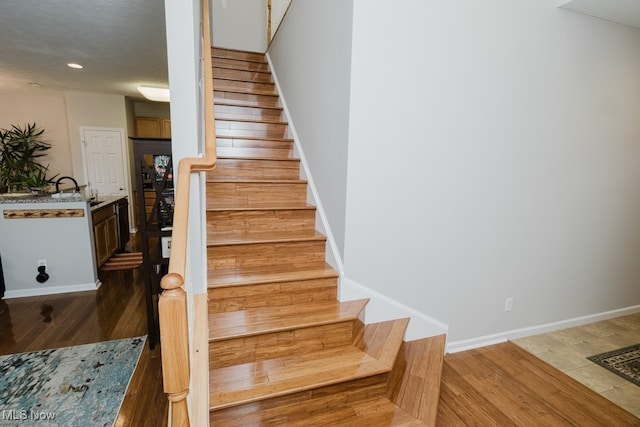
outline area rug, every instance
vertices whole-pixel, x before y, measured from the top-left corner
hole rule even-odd
[[[603,367],[637,385],[640,386],[640,344],[605,353],[586,358]]]
[[[146,336],[10,355],[0,357],[0,426],[12,425],[21,426],[39,425],[46,426],[113,426],[123,401],[128,386],[145,344]]]

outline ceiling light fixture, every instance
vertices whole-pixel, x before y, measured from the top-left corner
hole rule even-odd
[[[145,98],[152,101],[165,102],[170,102],[170,93],[168,88],[161,88],[142,86],[138,86],[137,89]]]
[[[78,69],[82,69],[85,68],[81,65],[76,63],[68,63],[67,66],[71,68]]]

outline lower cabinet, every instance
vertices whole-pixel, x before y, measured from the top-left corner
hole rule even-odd
[[[118,220],[116,214],[115,205],[112,204],[102,209],[93,212],[92,215],[94,236],[96,259],[98,269],[118,250],[119,234]]]

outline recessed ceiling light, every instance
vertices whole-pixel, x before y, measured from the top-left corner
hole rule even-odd
[[[71,68],[78,69],[82,69],[85,68],[81,65],[76,63],[68,63],[67,66]]]
[[[168,88],[161,88],[142,86],[140,86],[136,89],[146,98],[153,101],[166,102],[170,102],[170,94]]]

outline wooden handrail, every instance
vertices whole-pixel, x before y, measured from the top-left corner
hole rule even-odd
[[[159,299],[158,306],[160,321],[160,335],[164,389],[169,401],[169,425],[174,427],[179,426],[190,426],[190,421],[186,399],[189,394],[190,372],[187,301],[187,294],[184,288],[187,255],[189,206],[191,173],[203,172],[214,168],[217,160],[216,152],[213,85],[211,57],[211,44],[208,0],[202,0],[202,17],[204,72],[204,92],[205,152],[203,157],[193,158],[183,158],[179,163],[178,169],[175,206],[173,219],[172,242],[171,254],[167,274],[161,280],[162,293]]]

